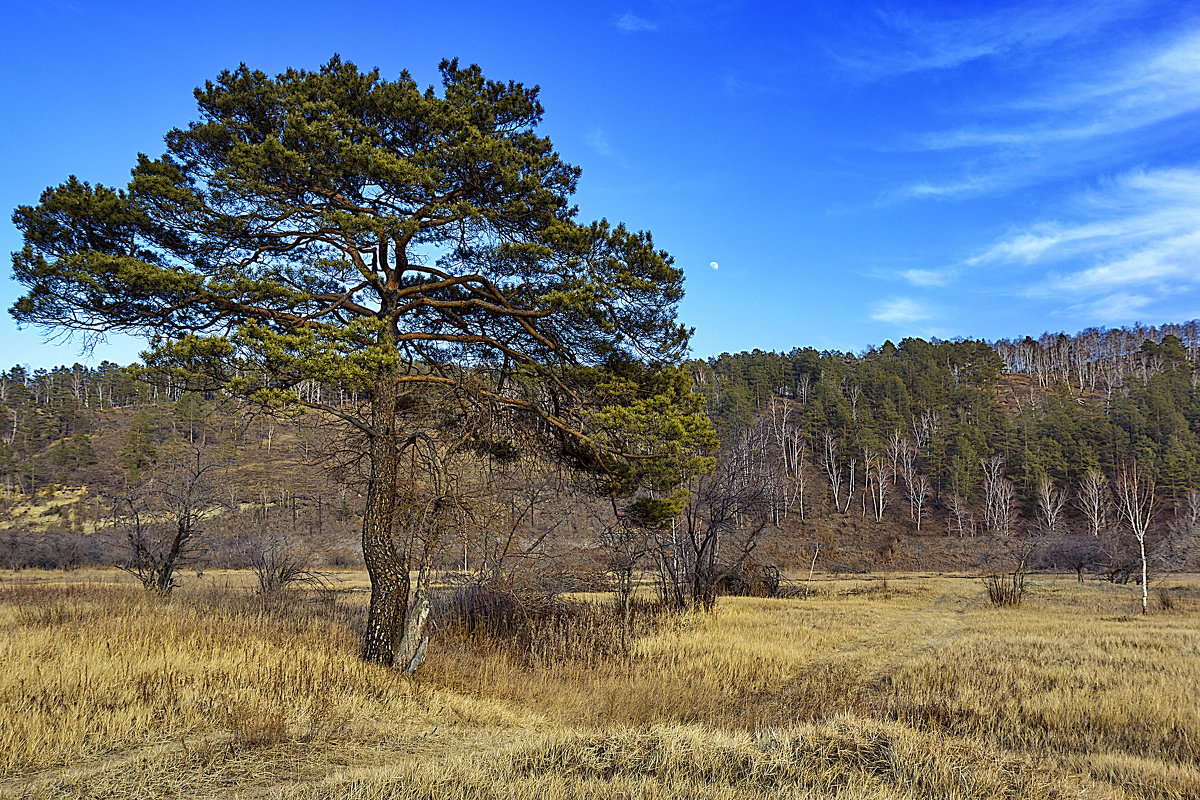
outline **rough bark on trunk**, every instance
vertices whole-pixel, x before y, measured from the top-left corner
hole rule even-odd
[[[363,524],[363,554],[371,585],[371,595],[361,657],[366,661],[392,666],[406,628],[409,596],[409,572],[403,556],[403,549],[398,549],[394,537],[396,525],[398,486],[397,412],[396,384],[388,376],[377,384],[372,403],[372,431],[370,437],[370,473]]]
[[[412,675],[423,662],[429,637],[424,633],[430,610],[428,596],[424,588],[419,585],[413,597],[413,602],[406,621],[403,634],[394,652],[393,666]]]
[[[397,382],[389,375],[377,384],[373,398],[370,450],[370,475],[363,526],[363,553],[371,584],[371,596],[361,656],[364,660],[403,670],[411,674],[423,663],[428,640],[426,629],[431,609],[428,592],[434,549],[432,539],[437,515],[418,514],[411,506],[403,511],[409,518],[401,519],[402,481],[420,481],[416,461],[402,474],[401,463],[402,445],[413,445],[413,437],[401,442]],[[413,516],[421,520],[431,530],[412,530]]]

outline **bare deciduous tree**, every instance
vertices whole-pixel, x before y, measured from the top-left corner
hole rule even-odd
[[[1118,512],[1138,542],[1141,567],[1142,601],[1142,613],[1146,614],[1148,610],[1147,558],[1145,540],[1153,518],[1156,500],[1156,488],[1154,478],[1139,466],[1136,460],[1121,464],[1118,468],[1114,483],[1114,490]]]
[[[932,487],[928,477],[922,474],[916,477],[910,484],[908,488],[908,496],[912,518],[916,523],[916,530],[920,532],[927,502],[932,494]]]
[[[864,450],[864,497],[869,499],[872,512],[876,521],[882,521],[887,507],[891,486],[886,475],[886,462],[878,453],[868,448]]]
[[[771,422],[775,443],[778,449],[781,468],[776,492],[779,501],[778,505],[785,516],[795,507],[801,520],[805,518],[805,491],[807,487],[806,462],[807,443],[793,418],[794,404],[786,401],[776,401],[771,404]]]
[[[940,428],[940,420],[936,409],[923,410],[919,416],[914,415],[912,422],[913,438],[918,449],[927,446]]]
[[[659,534],[660,546],[657,554],[664,592],[667,599],[676,605],[707,609],[712,607],[722,585],[748,563],[763,533],[767,530],[771,515],[771,499],[753,459],[740,458],[734,453],[729,455],[714,474],[697,479],[680,520]],[[742,442],[737,449],[745,450],[748,442]]]
[[[600,535],[600,544],[604,548],[607,569],[621,621],[622,649],[628,650],[632,636],[633,597],[637,586],[637,576],[645,559],[655,552],[656,542],[645,530],[626,525],[611,525]]]
[[[216,514],[224,507],[215,478],[219,463],[202,447],[193,445],[153,466],[141,483],[128,489],[114,504],[114,528],[124,534],[128,556],[123,568],[137,577],[147,590],[168,595],[176,586],[176,572],[195,554],[203,522]]]
[[[956,493],[951,494],[947,501],[948,510],[947,527],[947,535],[956,535],[961,538],[969,534],[974,536],[974,522],[967,499],[963,495]]]
[[[903,451],[908,450],[908,441],[902,429],[898,428],[890,432],[885,449],[885,455],[889,462],[891,471],[891,478],[893,485],[897,483],[898,477],[901,473],[900,467],[903,457]]]
[[[1089,532],[1096,537],[1107,527],[1111,501],[1108,480],[1098,468],[1090,468],[1085,474],[1081,482],[1075,502],[1076,508],[1082,513],[1089,524]]]
[[[832,431],[827,429],[824,433],[822,439],[822,465],[830,485],[831,497],[835,510],[845,513],[848,509],[852,501],[856,461],[852,458],[847,461],[847,474],[843,476],[839,441],[837,437]],[[843,498],[843,488],[845,493]]]
[[[1038,521],[1044,533],[1052,534],[1058,533],[1063,520],[1063,516],[1067,501],[1067,494],[1065,490],[1060,488],[1048,477],[1044,477],[1039,480],[1037,490],[1037,501]]]
[[[997,455],[980,461],[984,474],[983,484],[984,500],[984,523],[990,532],[997,535],[1009,535],[1016,521],[1016,491],[1011,481],[1004,475],[1004,458]]]
[[[1093,568],[1100,564],[1105,556],[1104,549],[1098,538],[1081,531],[1079,532],[1064,532],[1047,537],[1038,548],[1038,565],[1043,568],[1058,569],[1071,569],[1076,573],[1078,582],[1083,583],[1085,570]]]

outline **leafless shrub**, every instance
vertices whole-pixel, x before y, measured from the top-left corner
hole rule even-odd
[[[1037,568],[1056,570],[1070,569],[1075,572],[1079,583],[1083,583],[1085,572],[1095,569],[1105,563],[1106,556],[1101,540],[1086,531],[1062,533],[1045,537],[1039,544],[1038,557],[1035,564]]]
[[[1026,587],[1027,565],[1032,552],[1028,550],[1017,555],[1015,565],[1011,571],[994,571],[984,576],[982,580],[987,592],[988,599],[995,607],[1015,607],[1020,605],[1023,599]]]
[[[665,603],[633,598],[624,610],[612,605],[566,599],[560,596],[525,595],[469,583],[445,597],[437,604],[435,620],[440,632],[476,648],[504,654],[529,665],[552,666],[568,663],[600,664],[628,655],[631,637],[626,636],[622,616],[627,611],[633,632],[640,635],[656,628],[666,620],[675,618],[674,608]]]
[[[281,536],[271,538],[256,545],[250,555],[250,568],[258,582],[260,594],[274,595],[290,588],[305,586],[316,588],[327,588],[330,584],[329,576],[311,568],[312,554],[307,548],[296,544]]]
[[[122,568],[134,575],[147,590],[166,595],[176,586],[176,571],[188,565],[197,554],[203,525],[224,507],[215,477],[220,465],[213,455],[200,446],[193,446],[155,464],[145,479],[135,485],[131,482],[121,497],[115,499],[112,519],[113,529],[123,534],[127,547],[127,558]]]
[[[986,588],[989,601],[996,607],[1015,607],[1021,604],[1025,590],[1025,572],[1018,570],[1011,573],[995,573],[984,576],[982,580]]]
[[[782,580],[780,572],[776,567],[760,563],[752,559],[748,559],[734,568],[727,570],[717,582],[716,589],[718,595],[752,597],[778,597]]]
[[[1165,587],[1161,587],[1156,590],[1156,598],[1160,610],[1169,611],[1176,608],[1176,599],[1174,593],[1169,589]]]

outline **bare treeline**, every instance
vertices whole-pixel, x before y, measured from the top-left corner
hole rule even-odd
[[[1080,392],[1087,390],[1110,392],[1134,377],[1143,383],[1164,368],[1164,358],[1155,349],[1145,347],[1146,343],[1161,344],[1167,336],[1175,337],[1186,350],[1189,359],[1195,363],[1200,356],[1200,321],[1193,320],[1185,323],[1148,326],[1140,324],[1114,329],[1089,328],[1072,336],[1064,333],[1044,333],[1040,338],[1008,339],[998,340],[992,344],[1009,373],[1031,374],[1043,388],[1055,381],[1071,384]]]

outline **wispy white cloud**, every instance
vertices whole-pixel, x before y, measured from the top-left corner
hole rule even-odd
[[[1200,287],[1200,167],[1132,171],[1079,196],[1065,211],[1074,218],[1039,221],[1021,228],[980,249],[976,254],[942,270],[911,270],[900,275],[916,285],[943,285],[968,276],[980,282],[999,278],[1006,292],[1037,300],[1062,300],[1067,313],[1108,322],[1128,321],[1141,312]]]
[[[976,60],[1009,55],[1017,51],[1045,48],[1067,39],[1084,37],[1103,27],[1130,15],[1144,4],[1138,0],[1112,0],[1067,5],[1035,3],[1003,8],[986,15],[954,19],[934,19],[896,10],[879,10],[877,19],[890,34],[889,47],[837,56],[843,64],[869,79],[920,71],[951,69]]]
[[[874,306],[870,318],[877,321],[903,325],[929,321],[934,315],[933,311],[916,300],[906,297],[894,297],[878,301]]]
[[[1078,197],[1073,207],[1081,220],[1067,223],[1057,220],[1040,221],[1000,239],[964,262],[963,266],[1059,264],[1087,258],[1097,264],[1070,276],[1074,287],[1112,285],[1164,275],[1167,265],[1200,256],[1200,167],[1132,171]],[[1051,288],[1064,288],[1066,284],[1056,283]]]
[[[604,130],[595,126],[586,134],[585,139],[589,146],[599,154],[604,157],[613,157],[615,152]]]
[[[952,275],[944,270],[918,269],[909,269],[900,273],[901,277],[915,285],[923,287],[940,287],[951,283]]]
[[[1087,77],[1080,77],[1078,63],[1055,66],[1051,59],[1042,85],[1006,102],[966,112],[985,121],[921,135],[912,141],[911,150],[952,154],[945,177],[915,181],[885,196],[884,200],[966,198],[998,193],[1049,181],[1106,163],[1143,154],[1153,127],[1180,123],[1200,113],[1200,26],[1194,26],[1165,40],[1124,51],[1107,59],[1089,58]]]
[[[1070,306],[1067,312],[1076,317],[1091,320],[1102,320],[1107,324],[1125,323],[1135,321],[1141,318],[1154,299],[1145,294],[1115,293],[1086,303]]]
[[[658,30],[657,24],[651,20],[639,16],[631,12],[626,12],[617,18],[614,22],[615,27],[619,30],[627,33],[650,32]]]
[[[1200,281],[1196,267],[1200,260],[1200,229],[1158,241],[1149,241],[1139,246],[1134,246],[1129,254],[1103,257],[1097,265],[1053,277],[1031,288],[1030,294],[1052,294],[1060,292],[1082,292],[1101,291],[1123,286],[1158,286],[1165,292],[1182,283],[1192,284]]]
[[[1014,113],[1032,112],[1036,121],[1030,124],[954,129],[923,136],[922,146],[935,150],[967,148],[1003,148],[1061,144],[1125,133],[1200,110],[1200,30],[1193,30],[1153,49],[1130,54],[1108,68],[1101,79],[1057,87],[1054,91],[1012,103],[1009,110]]]

